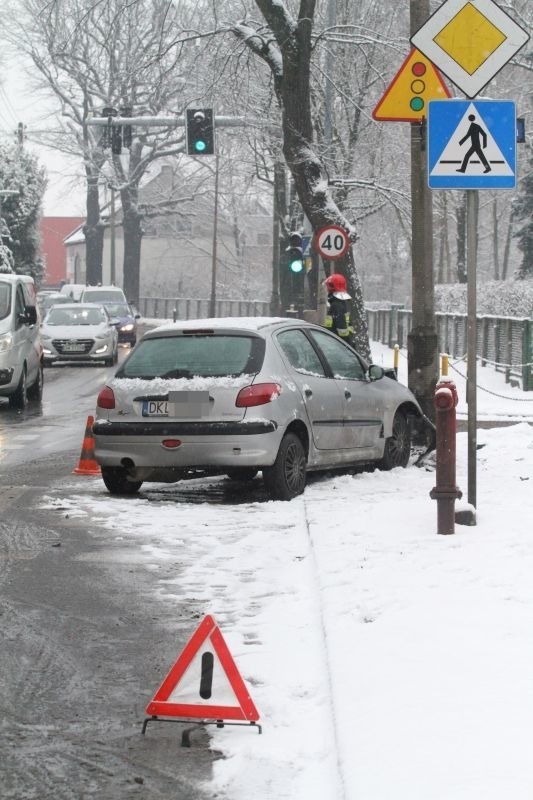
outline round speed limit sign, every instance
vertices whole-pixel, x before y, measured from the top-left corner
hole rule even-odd
[[[329,225],[318,230],[315,239],[316,248],[324,260],[337,260],[342,258],[348,251],[350,244],[350,240],[348,234],[342,227],[335,225]]]

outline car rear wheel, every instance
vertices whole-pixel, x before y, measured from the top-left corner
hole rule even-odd
[[[248,468],[244,467],[236,468],[237,469],[228,470],[226,474],[231,480],[238,481],[250,481],[254,479],[258,472],[258,470],[252,467]]]
[[[134,495],[140,488],[143,481],[132,481],[128,479],[126,470],[121,467],[107,467],[101,466],[102,479],[106,487],[111,494]]]
[[[32,400],[40,401],[42,399],[44,378],[43,373],[43,363],[40,361],[37,377],[35,381],[32,386],[28,388],[27,393],[28,398]]]
[[[263,469],[263,479],[268,492],[273,499],[290,500],[304,492],[306,481],[306,456],[304,447],[300,439],[296,434],[289,432],[282,439],[276,460],[272,466]]]
[[[390,470],[397,467],[406,467],[409,461],[411,450],[411,435],[408,422],[404,413],[398,411],[395,415],[392,428],[392,436],[386,439],[384,452],[382,460],[378,464],[379,468],[383,470]]]
[[[22,409],[26,408],[28,399],[27,386],[26,369],[24,365],[23,367],[21,375],[16,391],[9,397],[9,407],[22,410]]]

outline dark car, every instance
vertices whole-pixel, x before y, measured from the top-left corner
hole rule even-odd
[[[112,323],[117,330],[119,343],[127,343],[132,347],[136,344],[137,338],[137,321],[141,315],[133,310],[128,304],[122,303],[113,303],[105,302],[103,304],[109,314]]]

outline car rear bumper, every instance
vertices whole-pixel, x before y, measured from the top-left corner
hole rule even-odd
[[[282,432],[274,421],[263,420],[247,422],[213,422],[191,423],[169,422],[146,423],[142,422],[126,423],[95,422],[93,426],[95,441],[95,458],[101,466],[126,466],[133,475],[137,469],[152,469],[160,471],[166,469],[217,469],[270,465],[274,462],[279,448]],[[165,447],[163,443],[166,439],[179,440],[179,446]]]

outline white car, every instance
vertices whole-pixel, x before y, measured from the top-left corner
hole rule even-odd
[[[134,494],[144,481],[170,482],[207,474],[227,474],[231,479],[250,480],[260,469],[268,491],[273,498],[288,500],[304,492],[307,471],[374,463],[385,469],[407,466],[411,450],[410,417],[421,417],[421,409],[410,390],[384,374],[382,366],[368,365],[340,338],[318,326],[299,320],[276,318],[190,320],[163,326],[146,333],[98,396],[94,427],[96,461],[101,465],[103,482],[112,494]]]
[[[96,304],[84,303],[73,303],[69,304],[53,306],[48,313],[41,327],[41,338],[43,349],[43,358],[45,365],[58,361],[100,361],[107,365],[117,364],[118,356],[118,334],[104,308]]]

